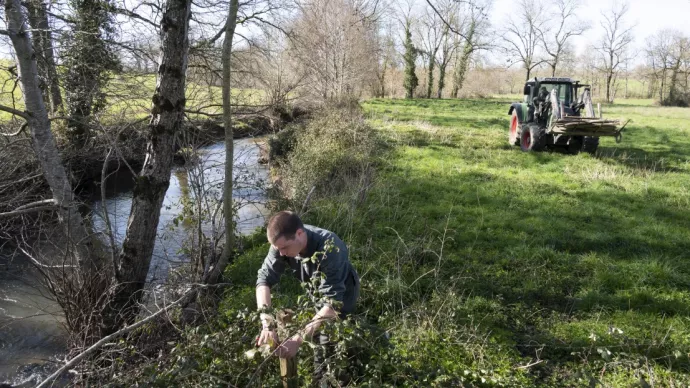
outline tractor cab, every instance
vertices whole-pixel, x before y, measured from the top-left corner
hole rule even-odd
[[[533,117],[534,111],[539,109],[540,105],[546,105],[550,104],[549,97],[553,90],[565,109],[564,113],[570,116],[574,116],[578,115],[577,104],[572,103],[576,100],[577,84],[579,87],[579,81],[574,81],[570,78],[552,77],[548,78],[535,78],[525,83],[524,92],[525,102],[529,107],[529,114]]]

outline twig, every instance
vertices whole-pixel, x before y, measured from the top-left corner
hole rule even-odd
[[[23,118],[28,121],[29,119],[29,113],[27,112],[23,112],[13,108],[2,105],[0,105],[0,111],[4,111]]]
[[[539,361],[522,366],[518,366],[517,369],[525,369],[534,366],[543,362],[543,360],[537,360]]]
[[[26,122],[21,125],[21,127],[16,132],[12,133],[0,133],[0,135],[10,137],[16,136],[23,132],[28,126],[28,122]]]

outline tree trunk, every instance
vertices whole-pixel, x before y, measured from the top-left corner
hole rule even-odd
[[[32,26],[32,33],[34,48],[37,58],[39,76],[43,82],[42,88],[44,91],[45,100],[50,102],[51,113],[55,114],[62,109],[62,96],[60,91],[53,46],[52,35],[47,15],[46,4],[41,0],[30,0],[25,3],[28,11],[29,24]]]
[[[439,80],[438,85],[437,98],[440,99],[442,98],[442,93],[445,86],[445,80],[446,64],[441,64],[439,68]]]
[[[226,28],[222,54],[223,76],[222,92],[223,100],[223,116],[225,131],[225,148],[226,152],[225,163],[225,174],[223,200],[223,204],[225,228],[225,244],[221,255],[217,263],[212,266],[204,283],[214,284],[218,282],[221,277],[223,272],[232,259],[235,244],[233,202],[233,174],[234,152],[232,119],[231,100],[231,61],[232,45],[236,24],[238,9],[238,0],[231,0]]]
[[[431,96],[433,88],[433,73],[435,65],[436,60],[435,62],[436,51],[432,52],[434,53],[430,53],[430,56],[428,66],[427,90],[426,97],[427,99],[431,98]]]
[[[125,238],[122,245],[117,271],[118,285],[112,302],[106,331],[114,331],[124,323],[132,323],[138,312],[138,303],[142,297],[142,291],[148,275],[163,200],[169,184],[172,168],[175,137],[183,122],[185,102],[185,78],[188,62],[188,39],[189,21],[191,14],[191,0],[167,0],[163,8],[164,12],[161,23],[161,56],[156,89],[152,99],[151,119],[148,127],[149,133],[146,158],[140,174],[137,178],[133,192],[132,205]]]
[[[677,101],[678,74],[680,69],[681,61],[681,57],[679,56],[676,61],[675,65],[672,69],[671,78],[669,88],[669,100],[670,104],[675,104],[679,101]]]
[[[465,78],[471,56],[474,50],[472,40],[474,36],[476,23],[472,20],[468,33],[461,58],[454,71],[454,84],[450,95],[454,98],[457,98],[459,92],[462,88]]]

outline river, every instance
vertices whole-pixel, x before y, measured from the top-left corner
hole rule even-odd
[[[0,383],[5,382],[19,386],[32,386],[46,373],[65,350],[66,334],[60,319],[60,308],[49,297],[43,288],[38,285],[38,279],[26,257],[8,249],[0,247]],[[156,284],[165,281],[170,269],[186,261],[182,247],[195,230],[186,221],[178,219],[185,202],[200,200],[204,202],[222,195],[225,155],[224,142],[200,148],[198,161],[194,169],[176,168],[173,172],[161,212],[156,242],[149,272],[149,283]],[[265,223],[266,183],[268,179],[268,167],[259,163],[260,148],[256,140],[251,138],[234,140],[234,182],[233,197],[235,204],[239,206],[236,219],[238,231],[243,234],[250,233]],[[93,212],[92,219],[95,230],[106,231],[106,224],[102,215],[104,208],[108,213],[117,245],[124,237],[131,204],[133,183],[131,173],[123,168],[109,177],[106,186],[106,201],[95,195],[90,201]],[[205,234],[217,232],[217,225],[207,220],[200,226]]]

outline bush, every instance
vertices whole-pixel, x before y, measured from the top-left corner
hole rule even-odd
[[[281,188],[284,196],[297,203],[302,203],[313,188],[312,196],[323,197],[342,192],[346,188],[357,188],[370,175],[373,157],[378,146],[377,138],[374,131],[365,121],[360,108],[351,104],[344,104],[340,106],[325,108],[314,114],[315,118],[304,125],[295,127],[276,137],[271,142],[271,155],[276,158],[282,157],[283,162],[278,172],[281,178]]]

